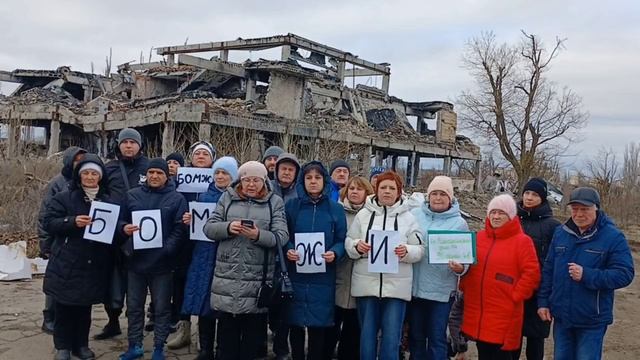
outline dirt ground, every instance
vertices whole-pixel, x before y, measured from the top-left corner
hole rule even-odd
[[[40,331],[44,298],[42,291],[42,277],[30,281],[8,282],[0,282],[0,360],[40,360],[53,358],[53,345],[51,336],[45,334]],[[604,359],[610,360],[635,359],[640,358],[640,341],[638,337],[640,317],[640,282],[636,279],[629,287],[616,292],[615,315],[615,322],[609,329],[605,338]],[[126,348],[126,336],[123,334],[111,340],[103,341],[90,341],[90,347],[95,351],[97,358],[106,360],[117,359],[119,354]],[[173,360],[192,360],[197,352],[194,340],[190,348],[169,352],[167,358]],[[97,333],[106,322],[106,315],[101,306],[94,306],[91,335]],[[151,349],[153,333],[145,333],[145,349]],[[552,360],[552,338],[547,343],[547,358]],[[467,359],[475,359],[475,346],[471,344]],[[636,252],[634,256],[636,269],[640,268],[640,255]],[[193,340],[197,339],[195,320],[192,329],[194,333]],[[121,318],[124,333],[126,333],[126,319]],[[145,356],[150,359],[150,352]]]

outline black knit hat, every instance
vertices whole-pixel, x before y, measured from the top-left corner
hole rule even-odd
[[[159,169],[163,171],[166,175],[168,178],[169,174],[169,171],[167,163],[165,159],[161,158],[154,158],[150,160],[149,160],[148,164],[147,171],[150,169]]]
[[[166,157],[166,161],[172,160],[176,161],[181,165],[179,166],[183,167],[185,162],[183,155],[177,152],[174,152]]]
[[[532,191],[537,193],[541,198],[543,203],[547,201],[548,192],[547,189],[547,185],[546,181],[541,178],[531,178],[525,185],[523,189],[523,195],[525,191]]]
[[[336,169],[340,167],[343,167],[348,169],[348,170],[350,174],[351,170],[349,163],[341,159],[339,159],[334,161],[333,161],[330,166],[329,176],[330,175],[331,176]]]

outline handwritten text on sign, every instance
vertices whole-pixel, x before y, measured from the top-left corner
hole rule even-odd
[[[203,193],[207,191],[209,184],[213,182],[213,178],[214,172],[212,168],[203,168],[183,167],[179,167],[176,178],[177,188],[177,192],[198,193]]]
[[[295,250],[298,252],[299,260],[296,264],[296,269],[298,273],[321,273],[326,272],[326,266],[324,258],[321,256],[325,251],[325,244],[324,233],[295,233]]]
[[[85,227],[84,239],[90,240],[107,244],[112,244],[116,226],[117,225],[120,208],[118,205],[96,201],[92,201],[89,215],[91,218],[92,223]]]
[[[216,203],[189,202],[189,208],[191,213],[190,236],[190,240],[209,241],[213,241],[204,234],[203,228],[209,218],[213,213],[216,207]]]
[[[464,264],[471,264],[475,263],[475,242],[474,233],[470,232],[457,232],[435,231],[431,231],[427,233],[428,251],[428,259],[430,264],[446,264],[451,260]]]
[[[162,232],[161,211],[158,209],[153,210],[133,211],[132,214],[132,224],[137,225],[140,229],[133,233],[133,244],[134,250],[158,248],[162,248],[163,245],[162,240]]]
[[[394,251],[396,247],[400,245],[400,234],[396,231],[370,230],[369,233],[367,242],[371,247],[368,258],[368,271],[374,273],[398,273],[399,259]]]

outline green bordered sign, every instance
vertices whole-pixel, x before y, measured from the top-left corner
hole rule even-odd
[[[428,230],[427,235],[427,242],[428,260],[430,264],[446,264],[451,260],[455,261],[462,264],[476,264],[476,233],[472,232],[439,230]]]

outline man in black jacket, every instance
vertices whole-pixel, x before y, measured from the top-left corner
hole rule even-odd
[[[148,164],[148,159],[144,156],[142,138],[139,132],[131,128],[125,128],[120,131],[117,138],[118,146],[116,153],[117,159],[106,164],[106,176],[109,189],[112,196],[120,201],[125,200],[127,191],[140,186],[144,179]],[[116,249],[114,265],[110,285],[109,299],[104,305],[109,321],[102,331],[93,338],[99,340],[107,339],[121,334],[119,317],[123,310],[126,287],[126,272],[123,267],[120,251]]]
[[[132,212],[159,209],[161,213],[161,225],[162,247],[158,248],[134,250],[131,237],[126,245],[128,269],[127,307],[129,348],[119,359],[127,360],[140,358],[143,354],[142,346],[144,321],[144,305],[149,288],[154,306],[154,359],[163,357],[164,345],[169,334],[171,319],[171,305],[173,260],[182,245],[187,229],[182,220],[182,215],[188,211],[187,203],[183,196],[175,191],[175,185],[169,179],[169,171],[165,159],[156,158],[149,161],[145,184],[128,192],[125,211],[125,223],[121,228],[126,236],[132,237],[136,231],[140,231],[139,224],[131,224]]]
[[[40,256],[45,259],[49,257],[52,251],[52,246],[54,238],[46,229],[46,222],[44,221],[49,203],[57,193],[67,190],[69,186],[73,181],[73,170],[77,164],[83,157],[87,150],[72,145],[63,152],[63,167],[60,174],[51,179],[47,185],[38,216],[38,232],[40,251]],[[53,330],[55,317],[55,305],[52,297],[47,295],[45,298],[45,307],[43,310],[43,318],[42,330],[46,333],[53,334]]]

